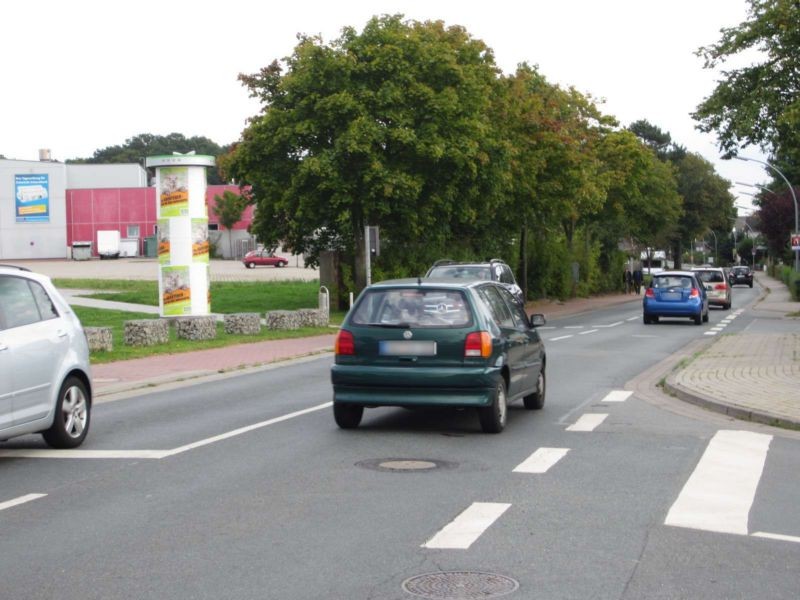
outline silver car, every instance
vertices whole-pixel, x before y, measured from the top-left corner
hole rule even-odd
[[[732,304],[732,292],[725,272],[722,268],[708,267],[699,267],[692,270],[707,290],[709,305],[719,306],[724,309],[730,309]]]
[[[48,278],[18,267],[0,265],[0,441],[25,434],[41,433],[47,445],[58,448],[75,448],[84,441],[89,428],[92,400],[92,389],[87,340],[79,320]]]

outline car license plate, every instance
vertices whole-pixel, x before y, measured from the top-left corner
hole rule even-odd
[[[667,301],[672,300],[681,300],[682,296],[681,292],[666,292],[662,295],[662,299]]]
[[[390,341],[380,341],[379,346],[379,354],[385,356],[436,356],[436,341],[395,340]]]

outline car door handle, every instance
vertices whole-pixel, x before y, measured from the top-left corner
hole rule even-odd
[[[67,337],[68,333],[66,331],[62,330],[57,330],[56,334],[58,338],[63,338]]]
[[[4,351],[8,350],[8,346],[2,343],[0,343],[0,351]]]

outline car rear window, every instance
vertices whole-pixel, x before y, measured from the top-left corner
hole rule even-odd
[[[482,279],[485,280],[491,280],[491,272],[489,266],[446,265],[432,268],[427,277],[442,278]]]
[[[365,326],[369,325],[389,327],[393,326],[418,328],[465,327],[472,324],[472,317],[470,309],[463,292],[459,290],[420,289],[412,288],[375,289],[367,291],[361,298],[350,319],[352,324]]]
[[[721,271],[711,270],[706,271],[697,271],[697,275],[701,281],[708,283],[723,282],[725,281],[724,275]]]
[[[691,277],[687,276],[657,276],[653,278],[653,288],[671,288],[678,287],[689,288],[693,287],[693,281]]]

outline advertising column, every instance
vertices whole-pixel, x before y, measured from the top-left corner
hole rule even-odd
[[[156,195],[158,226],[159,301],[161,317],[210,315],[210,291],[208,217],[206,199],[206,168],[215,164],[214,157],[202,155],[166,155],[146,158],[146,167],[156,167]]]

